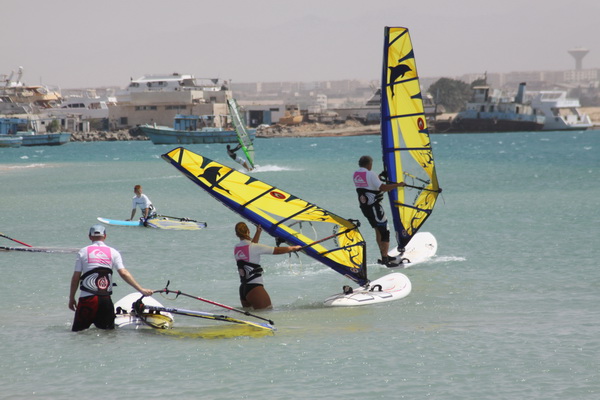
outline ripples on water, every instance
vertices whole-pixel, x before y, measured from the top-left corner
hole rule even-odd
[[[440,251],[432,261],[402,271],[412,280],[413,292],[405,300],[369,307],[324,309],[320,302],[349,282],[305,257],[299,261],[282,256],[264,257],[266,283],[276,309],[263,315],[274,320],[278,329],[274,336],[209,339],[196,337],[201,322],[180,317],[175,320],[182,335],[166,335],[151,331],[106,332],[93,329],[73,335],[69,330],[73,313],[67,307],[68,287],[74,260],[73,254],[0,253],[1,339],[0,361],[2,393],[6,398],[161,398],[168,397],[224,399],[261,397],[322,399],[341,398],[492,398],[597,399],[599,390],[600,338],[598,305],[599,167],[600,131],[567,133],[524,133],[485,135],[432,135],[443,195],[425,227],[437,237]],[[86,231],[97,217],[128,218],[133,185],[140,183],[161,212],[207,221],[210,228],[196,233],[109,227],[107,243],[121,250],[127,267],[144,286],[160,289],[170,280],[170,287],[237,307],[237,276],[232,260],[233,226],[240,218],[202,192],[159,157],[172,148],[143,142],[114,143],[72,143],[59,147],[0,149],[1,233],[38,246],[80,247],[87,244]],[[377,161],[379,141],[373,136],[343,138],[258,139],[256,145],[259,168],[252,175],[348,218],[361,218],[350,177],[361,154],[372,154]],[[372,279],[390,272],[375,263],[374,231],[365,224],[361,230],[368,242],[369,269]],[[164,305],[225,313],[229,311],[188,299],[169,300],[158,297]],[[197,145],[189,149],[229,164],[224,147]],[[117,277],[116,299],[132,290]],[[5,247],[16,244],[0,237]],[[273,243],[265,234],[261,242]]]

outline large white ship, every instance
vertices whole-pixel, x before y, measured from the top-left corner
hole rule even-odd
[[[579,107],[581,106],[578,99],[567,98],[567,91],[541,91],[534,93],[532,91],[531,106],[545,116],[545,122],[542,130],[586,130],[594,125],[588,115],[580,112]]]

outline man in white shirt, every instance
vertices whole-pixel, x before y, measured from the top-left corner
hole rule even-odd
[[[74,320],[71,331],[80,331],[89,328],[92,324],[101,329],[114,329],[114,321],[115,317],[114,306],[111,298],[112,290],[112,275],[114,268],[124,280],[143,295],[148,296],[153,295],[153,290],[143,288],[136,281],[123,264],[120,252],[104,244],[106,233],[104,226],[98,224],[91,227],[89,231],[89,238],[93,243],[83,248],[78,252],[73,275],[71,279],[68,307],[75,312]],[[78,287],[80,291],[80,296],[77,302],[75,298]]]
[[[353,179],[358,196],[360,208],[369,223],[376,233],[376,239],[381,255],[381,263],[387,266],[392,266],[393,258],[388,257],[390,234],[387,225],[387,219],[383,208],[381,204],[383,197],[383,193],[399,187],[405,186],[405,182],[391,183],[384,184],[372,170],[373,160],[370,156],[365,155],[360,158],[358,163],[360,168],[354,172]]]

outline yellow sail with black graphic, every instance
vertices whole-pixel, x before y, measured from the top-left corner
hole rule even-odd
[[[381,123],[384,172],[389,183],[406,182],[406,186],[388,192],[392,213],[393,222],[399,249],[403,249],[430,215],[440,192],[424,109],[413,49],[408,29],[401,27],[385,27],[383,71],[382,76]]]
[[[368,282],[367,277],[365,257],[365,243],[358,229],[357,222],[345,219],[273,186],[181,147],[162,155],[162,158],[174,166],[187,177],[222,203],[253,223],[258,224],[271,235],[293,245],[301,245],[306,254],[362,285]],[[310,224],[309,232],[303,232],[302,224]]]

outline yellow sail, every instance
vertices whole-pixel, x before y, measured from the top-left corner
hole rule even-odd
[[[383,162],[388,182],[404,182],[408,185],[388,192],[392,212],[392,217],[399,248],[403,248],[416,233],[431,213],[440,192],[426,119],[423,106],[422,97],[412,45],[408,29],[401,27],[385,27],[384,60],[383,65],[381,115]]]
[[[343,218],[271,185],[181,147],[162,155],[162,158],[180,170],[187,177],[229,208],[256,224],[260,225],[266,232],[291,244],[304,246],[303,252],[362,285],[366,283],[365,243],[356,223]],[[302,232],[299,221],[312,224],[311,234]]]

